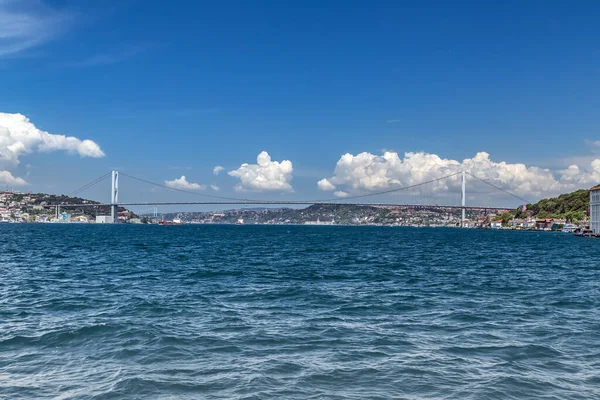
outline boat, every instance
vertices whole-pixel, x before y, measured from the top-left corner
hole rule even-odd
[[[159,221],[159,225],[182,225],[184,224],[180,217],[178,216],[179,217],[175,218],[171,221]]]
[[[236,225],[243,225],[244,223],[244,222],[243,218],[239,218],[236,223]]]
[[[562,232],[569,233],[574,233],[575,231],[578,227],[577,225],[570,223],[568,223],[564,225],[562,229]]]
[[[585,228],[578,228],[574,230],[573,233],[575,236],[584,237],[591,237],[594,235],[593,230]]]

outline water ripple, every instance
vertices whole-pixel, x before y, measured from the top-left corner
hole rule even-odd
[[[191,399],[202,398],[243,399],[596,399],[600,397],[600,263],[596,258],[598,242],[560,234],[437,229],[338,227],[184,226],[180,227],[39,225],[0,225],[0,398],[73,399]]]

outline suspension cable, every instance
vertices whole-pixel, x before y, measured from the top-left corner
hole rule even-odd
[[[370,193],[366,194],[347,197],[342,198],[338,198],[323,200],[318,201],[320,202],[329,202],[349,200],[354,199],[367,197],[396,192],[422,186],[428,184],[443,180],[457,175],[461,174],[461,171],[456,173],[450,174],[442,177],[423,182],[416,184],[411,185],[383,191]]]
[[[461,172],[450,174],[445,176],[420,183],[388,190],[341,198],[322,199],[311,201],[315,203],[331,203],[361,198],[369,197],[402,191],[432,183],[434,183],[460,174]],[[170,187],[166,185],[161,184],[133,176],[123,172],[120,172],[120,174],[135,180],[166,189],[195,195],[199,196],[235,201],[243,201],[248,203],[259,202],[262,200],[244,199],[236,198],[205,194],[183,189]]]
[[[169,187],[169,186],[153,182],[127,174],[123,172],[120,172],[120,175],[123,175],[135,180],[166,189],[181,192],[195,195],[200,196],[220,199],[224,200],[241,201],[249,201],[247,202],[260,201],[258,200],[251,200],[235,198],[213,195],[208,194],[195,192],[188,190],[177,188]]]
[[[415,184],[382,191],[340,198],[321,199],[312,201],[316,204],[321,203],[336,203],[356,199],[392,193],[407,190],[443,180],[459,175],[462,171],[446,175],[446,176]],[[144,183],[174,191],[191,194],[198,196],[206,197],[224,200],[237,201],[241,201],[249,203],[260,202],[260,200],[244,199],[200,193],[184,189],[176,188],[150,181],[130,175],[121,171],[120,174]],[[466,174],[512,197],[529,204],[530,201],[496,185],[469,172],[465,171]],[[96,185],[109,176],[112,172],[108,172],[67,195],[70,197],[73,196]]]
[[[530,201],[511,192],[496,185],[489,182],[488,181],[478,177],[473,174],[469,172],[465,171],[465,173],[472,177],[473,177],[482,182],[498,190],[502,191],[502,192],[511,196],[521,201],[525,202],[525,204],[530,204],[531,202]]]
[[[438,178],[416,184],[410,185],[388,190],[353,196],[342,198],[337,198],[314,200],[313,203],[330,203],[343,201],[360,198],[369,197],[402,191],[436,182],[455,176],[462,172],[458,172]],[[170,187],[166,185],[156,183],[121,172],[119,173],[132,179],[152,185],[170,190],[201,196],[226,200],[237,201],[242,201],[250,203],[257,202],[261,200],[244,199],[221,196],[205,194],[183,189]]]
[[[87,189],[92,187],[100,182],[111,174],[111,172],[109,172],[89,183],[72,192],[67,195],[69,197],[73,196]]]

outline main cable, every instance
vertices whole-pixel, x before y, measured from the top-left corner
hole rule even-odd
[[[328,202],[349,200],[379,195],[384,194],[392,193],[410,189],[439,181],[461,174],[461,172],[451,174],[438,178],[432,180],[398,188],[377,192],[360,195],[353,196],[341,198],[337,198],[325,200],[321,200],[317,202],[325,203]]]
[[[234,198],[222,196],[212,195],[201,193],[195,192],[188,190],[170,187],[166,185],[160,184],[153,182],[124,173],[120,171],[120,175],[123,175],[135,180],[166,189],[181,192],[205,197],[214,198],[225,200],[229,200],[243,202],[254,202],[260,200],[253,200]]]
[[[445,176],[420,183],[388,190],[341,198],[321,199],[319,200],[307,201],[315,204],[324,203],[333,203],[355,199],[369,197],[402,191],[447,179],[462,173],[461,172],[450,174]],[[260,200],[248,199],[244,199],[221,196],[205,194],[183,189],[171,187],[144,179],[133,176],[123,172],[120,172],[120,174],[141,182],[170,190],[206,197],[242,202],[255,203],[261,202],[261,204],[266,204]]]
[[[92,187],[100,182],[111,174],[111,172],[108,172],[91,182],[68,194],[67,196],[70,197],[75,195],[91,187]]]
[[[530,201],[519,196],[509,191],[489,182],[483,179],[478,177],[471,173],[465,171],[465,173],[472,177],[473,177],[482,182],[498,190],[502,191],[502,192],[511,196],[521,201],[525,202],[525,204],[530,204],[531,202]]]

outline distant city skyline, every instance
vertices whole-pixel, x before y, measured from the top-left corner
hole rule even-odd
[[[38,192],[69,193],[113,168],[171,187],[207,194],[237,197],[301,199],[340,198],[418,183],[465,170],[532,201],[600,183],[599,88],[600,53],[597,48],[599,4],[580,2],[577,9],[562,2],[515,3],[433,2],[406,4],[395,2],[234,2],[214,4],[184,1],[173,7],[157,1],[113,3],[109,8],[102,2],[12,0],[0,5],[0,187]],[[175,194],[134,182],[122,190],[126,200],[166,200]],[[432,186],[429,193],[457,197],[459,178],[445,185]],[[107,188],[94,186],[84,197],[106,200]],[[484,201],[493,195],[475,187],[470,193]]]

